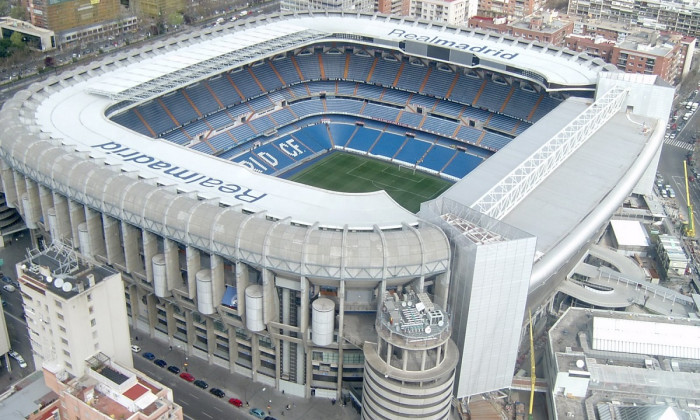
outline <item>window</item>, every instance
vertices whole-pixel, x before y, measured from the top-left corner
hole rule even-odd
[[[62,303],[60,301],[56,300],[55,301],[55,306],[59,308],[62,308]]]
[[[91,305],[89,308],[89,314],[93,314],[94,310],[94,309]]]
[[[60,326],[59,325],[59,330],[64,333],[66,332],[66,329],[64,327]]]
[[[88,294],[87,295],[87,301],[92,301],[92,297],[90,293]]]
[[[90,322],[93,327],[96,325],[96,320],[94,319],[93,318]]]
[[[68,345],[68,343],[67,339],[63,338],[61,338],[61,342],[66,345]]]
[[[92,335],[93,339],[97,339],[98,334],[97,331],[93,331]]]
[[[63,350],[63,354],[68,357],[70,357],[70,352],[66,351],[68,350]]]
[[[59,313],[58,315],[57,313],[57,318],[60,320],[64,320],[64,319],[63,315]]]

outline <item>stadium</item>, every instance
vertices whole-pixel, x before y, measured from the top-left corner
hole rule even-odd
[[[537,317],[545,311],[558,286],[627,195],[650,192],[674,90],[654,76],[625,74],[593,57],[525,40],[404,18],[358,13],[276,13],[179,36],[107,57],[32,85],[7,102],[0,114],[0,173],[8,205],[15,206],[39,239],[68,242],[94,262],[120,269],[126,285],[128,313],[132,327],[197,356],[293,395],[354,399],[366,418],[449,418],[453,399],[505,388],[511,384],[527,308]]]

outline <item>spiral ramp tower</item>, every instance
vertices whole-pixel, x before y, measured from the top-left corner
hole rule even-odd
[[[456,367],[459,353],[455,343],[450,338],[452,329],[449,317],[427,294],[408,289],[403,292],[385,293],[375,324],[378,335],[376,343],[364,342],[365,373],[363,389],[362,419],[392,419],[404,417],[442,419],[449,418]]]

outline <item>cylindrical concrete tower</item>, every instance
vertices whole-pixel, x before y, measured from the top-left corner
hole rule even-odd
[[[159,297],[167,297],[171,295],[167,287],[166,264],[166,260],[164,254],[157,254],[152,257],[153,281],[153,286],[155,295]]]
[[[368,342],[364,343],[365,369],[363,388],[362,419],[389,419],[404,418],[449,419],[455,373],[459,352],[454,342],[450,339],[451,324],[446,313],[439,308],[426,293],[408,291],[402,294],[387,293],[375,323],[378,334],[377,344]]]
[[[214,314],[213,291],[213,286],[211,272],[210,268],[197,271],[196,276],[196,281],[197,299],[198,311],[203,314]]]
[[[331,300],[327,298],[319,298],[312,303],[312,340],[315,345],[324,346],[330,345],[333,341],[334,331],[335,307],[335,303]]]
[[[258,332],[264,330],[265,328],[263,317],[263,293],[262,286],[256,284],[248,286],[245,290],[245,297],[246,325],[249,331]]]

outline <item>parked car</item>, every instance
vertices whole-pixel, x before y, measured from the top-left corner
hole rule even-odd
[[[169,365],[171,366],[168,366],[167,370],[174,374],[179,374],[181,370],[177,366],[173,365]]]
[[[154,354],[150,352],[146,352],[145,354],[144,352],[142,356],[148,360],[153,360],[155,359],[155,355]]]
[[[260,419],[264,419],[266,416],[265,412],[262,410],[258,408],[253,408],[249,410],[249,412],[250,414]]]
[[[158,359],[154,361],[154,364],[162,368],[166,367],[168,363],[161,359]]]
[[[13,282],[11,278],[10,277],[3,274],[2,276],[2,280],[3,282],[11,284]]]
[[[195,377],[189,373],[185,372],[184,372],[179,375],[180,377],[181,378],[189,382],[191,382],[195,381]]]
[[[17,361],[21,368],[26,368],[27,364],[23,358],[20,354],[13,350],[11,350],[8,354]]]
[[[3,289],[9,292],[14,292],[16,290],[15,286],[11,285],[12,284],[8,284],[3,286]]]
[[[224,391],[218,388],[212,388],[209,392],[213,395],[219,398],[223,398],[225,395]]]
[[[208,384],[205,381],[201,380],[195,380],[194,383],[194,385],[202,389],[206,389],[208,388]]]
[[[141,350],[140,346],[136,345],[131,345],[131,348],[132,352],[137,353],[139,353]]]
[[[263,419],[266,420],[275,420],[277,419],[271,416],[267,416]]]
[[[231,404],[238,408],[242,407],[243,403],[240,399],[235,398],[231,398],[227,401]]]

